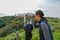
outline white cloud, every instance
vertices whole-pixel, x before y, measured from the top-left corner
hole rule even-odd
[[[0,0],[0,13],[5,13],[9,15],[14,15],[12,14],[18,13],[27,12],[39,9],[38,6],[39,5],[43,5],[43,4],[45,0]],[[44,9],[42,8],[41,8],[42,10]]]
[[[52,17],[50,16],[57,17],[57,16],[60,17],[60,1],[58,0],[0,0],[0,13],[6,14],[9,15],[15,15],[13,14],[17,13],[30,12],[34,12],[39,9],[43,10],[45,14],[45,16],[49,16]],[[54,14],[54,15],[53,16],[53,14]]]
[[[56,0],[47,0],[46,4],[45,4],[44,8],[45,8],[47,9],[43,12],[45,12],[45,16],[50,17],[60,17],[60,1]]]

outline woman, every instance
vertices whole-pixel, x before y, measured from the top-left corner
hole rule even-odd
[[[44,18],[44,14],[41,10],[37,10],[35,13],[35,18],[34,18],[36,22],[40,23],[39,24],[39,28],[40,40],[53,40],[53,38],[51,30],[47,20]]]

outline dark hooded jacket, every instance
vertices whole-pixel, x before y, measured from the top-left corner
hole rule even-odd
[[[51,25],[49,25],[47,20],[42,19],[37,23],[39,23],[38,27],[39,25],[39,28],[40,40],[53,40],[53,37],[52,32],[50,26]]]

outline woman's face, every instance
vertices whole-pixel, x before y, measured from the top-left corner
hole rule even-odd
[[[40,16],[35,14],[35,18],[34,16],[35,21],[38,21],[39,17]]]

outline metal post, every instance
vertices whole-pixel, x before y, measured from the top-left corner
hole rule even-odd
[[[32,18],[30,18],[30,24],[32,24]]]
[[[16,40],[20,40],[19,34],[20,33],[16,32]]]
[[[26,15],[24,15],[24,27],[26,24]]]

